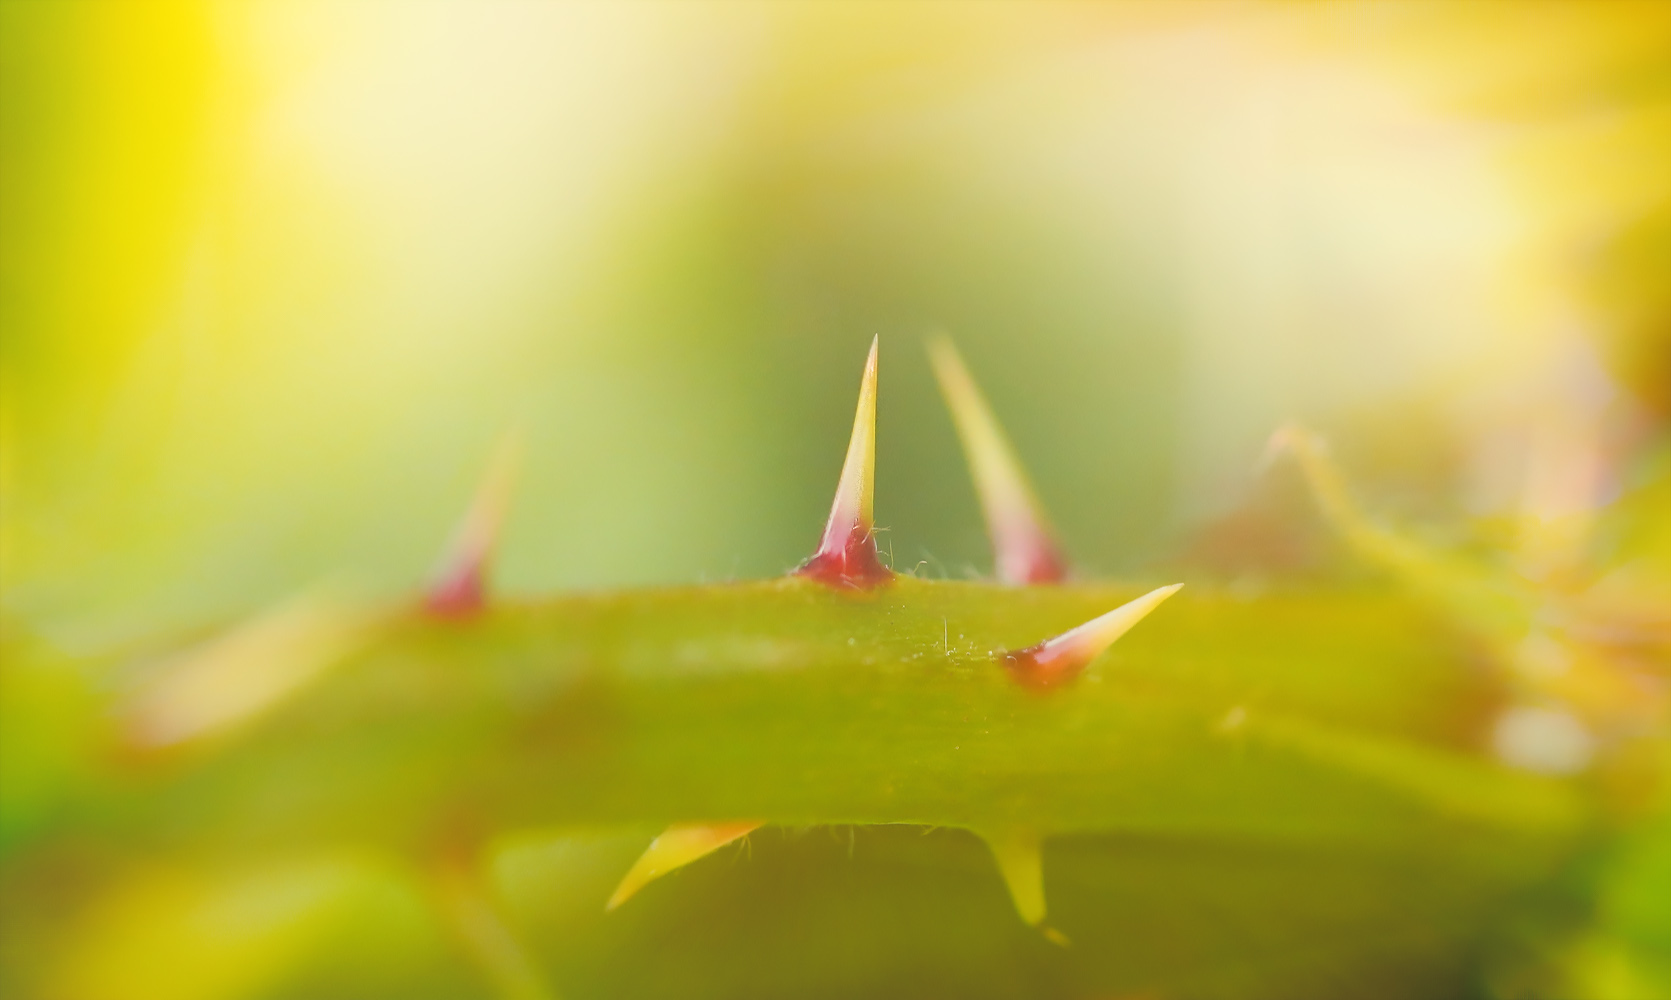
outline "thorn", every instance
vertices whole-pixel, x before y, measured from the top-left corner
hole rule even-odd
[[[1156,589],[1109,612],[1061,634],[1019,651],[1001,654],[1002,661],[1016,679],[1028,687],[1046,688],[1069,680],[1076,676],[1094,659],[1183,585],[1174,584]]]
[[[1046,902],[1042,877],[1041,837],[1030,831],[1008,831],[1002,834],[982,834],[993,855],[1019,915],[1030,926],[1040,926],[1046,915]]]
[[[1378,524],[1354,499],[1343,472],[1330,455],[1325,440],[1314,431],[1291,421],[1274,432],[1265,450],[1268,457],[1291,453],[1323,521],[1355,556],[1386,571],[1468,627],[1484,635],[1497,650],[1495,658],[1513,671],[1518,647],[1531,630],[1545,599],[1522,578],[1468,555],[1440,550],[1407,533]]]
[[[1318,433],[1292,420],[1278,428],[1269,439],[1257,467],[1261,472],[1283,454],[1292,454],[1304,481],[1326,524],[1363,558],[1413,577],[1431,582],[1445,574],[1435,556],[1413,540],[1405,538],[1375,523],[1354,500],[1342,472],[1331,456],[1326,442]]]
[[[360,647],[383,619],[378,614],[345,607],[314,594],[304,594],[247,622],[170,662],[139,694],[126,715],[127,738],[140,747],[160,747],[176,744],[233,726],[263,712],[299,691]]]
[[[1293,455],[1311,493],[1327,521],[1349,539],[1375,530],[1351,498],[1340,470],[1329,456],[1328,447],[1320,435],[1299,423],[1290,421],[1277,428],[1269,438],[1255,468],[1256,473],[1263,473],[1283,454]]]
[[[928,341],[927,348],[938,383],[949,408],[973,478],[995,554],[996,575],[1001,582],[1018,585],[1059,582],[1066,577],[1067,565],[1036,495],[1010,443],[949,338],[940,335]]]
[[[444,618],[466,618],[478,612],[485,606],[488,566],[507,511],[521,449],[521,433],[513,429],[500,439],[470,506],[456,528],[425,597],[424,608],[431,615]]]
[[[699,859],[731,842],[743,837],[763,825],[760,821],[737,821],[717,824],[694,823],[674,824],[654,840],[634,864],[612,894],[605,907],[606,911],[612,911],[629,899],[651,881]]]
[[[874,491],[875,413],[879,338],[873,340],[864,372],[855,421],[831,513],[816,553],[794,572],[829,585],[868,589],[890,582],[894,574],[878,558],[874,538]]]
[[[457,864],[440,867],[431,877],[442,913],[456,938],[504,1000],[551,1000],[555,996],[544,981],[537,964],[505,920],[488,887],[473,868]]]

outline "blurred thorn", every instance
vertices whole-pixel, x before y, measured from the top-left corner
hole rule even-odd
[[[994,551],[996,575],[1001,582],[1016,585],[1060,582],[1067,574],[1066,562],[1029,480],[1013,448],[949,338],[936,335],[926,345],[936,377],[951,414],[972,475]]]
[[[1011,830],[1001,834],[985,833],[980,834],[991,850],[1018,914],[1030,926],[1039,927],[1046,916],[1046,901],[1042,876],[1041,838],[1035,831]]]
[[[1499,646],[1526,634],[1535,597],[1520,583],[1492,567],[1472,565],[1467,559],[1437,551],[1408,536],[1373,522],[1354,501],[1338,466],[1330,456],[1327,445],[1316,432],[1291,421],[1278,428],[1269,440],[1259,466],[1266,467],[1282,454],[1292,455],[1325,522],[1359,558],[1394,574]]]
[[[1181,587],[1181,583],[1158,588],[1107,613],[1047,640],[1019,651],[1001,654],[1003,664],[1018,681],[1029,687],[1046,688],[1074,678],[1094,659]]]
[[[522,435],[519,429],[512,429],[503,435],[495,448],[486,471],[468,510],[456,528],[427,592],[423,607],[430,615],[446,618],[464,618],[479,612],[485,605],[489,566],[505,517],[520,460]]]
[[[696,823],[673,824],[654,840],[627,873],[606,904],[606,911],[612,911],[630,898],[651,881],[697,860],[763,826],[761,821],[736,821],[716,824]]]
[[[874,537],[874,510],[875,418],[879,338],[872,343],[863,376],[853,430],[829,520],[815,554],[793,572],[829,585],[863,589],[869,589],[890,582],[894,575],[878,558]]]
[[[1404,572],[1419,571],[1432,557],[1417,544],[1373,522],[1361,509],[1351,495],[1339,466],[1330,455],[1327,444],[1319,434],[1295,422],[1288,422],[1273,432],[1260,459],[1259,468],[1264,471],[1284,453],[1293,456],[1309,491],[1328,525],[1359,555],[1373,563]]]
[[[1374,548],[1373,537],[1387,534],[1366,517],[1351,497],[1339,468],[1330,456],[1326,442],[1314,431],[1291,420],[1277,428],[1270,437],[1256,465],[1256,473],[1265,473],[1282,455],[1289,454],[1294,457],[1309,490],[1327,523],[1356,547]]]
[[[316,594],[303,594],[176,658],[138,692],[125,715],[125,727],[129,742],[142,747],[166,747],[226,729],[260,714],[298,693],[367,642],[386,619],[383,613],[334,601]]]
[[[460,943],[490,981],[503,1000],[555,1000],[556,995],[547,985],[536,964],[502,917],[500,911],[473,867],[463,863],[449,863],[436,868],[433,880],[442,913]]]

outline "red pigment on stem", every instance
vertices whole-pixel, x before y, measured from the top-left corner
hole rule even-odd
[[[520,434],[513,430],[501,438],[475,496],[457,528],[423,600],[424,611],[433,617],[455,620],[467,618],[479,613],[486,605],[489,566],[507,509],[520,447]]]
[[[431,616],[448,619],[460,619],[469,617],[480,611],[485,605],[486,590],[482,567],[478,562],[460,567],[458,572],[437,581],[429,590],[424,601],[424,611]]]
[[[1107,613],[1042,642],[1015,652],[1003,653],[1000,658],[1004,666],[1019,683],[1034,689],[1050,688],[1077,677],[1088,664],[1180,588],[1181,584],[1158,588]]]
[[[875,546],[873,516],[875,412],[879,344],[874,338],[864,371],[854,425],[831,512],[816,552],[794,572],[831,586],[868,589],[890,582],[894,573],[879,561]]]
[[[1062,648],[1052,648],[1051,640],[1021,650],[1002,654],[1001,661],[1014,679],[1026,687],[1042,691],[1070,680],[1078,675],[1089,662],[1090,658]]]
[[[950,340],[942,337],[929,341],[928,349],[936,377],[950,410],[970,468],[994,550],[996,575],[1001,582],[1015,586],[1061,582],[1069,570],[1039,501],[1012,446],[994,414]]]
[[[1056,547],[1053,539],[1041,533],[1033,543],[1021,550],[1011,549],[999,571],[999,577],[1002,581],[1028,585],[1059,583],[1067,577],[1068,567]]]
[[[838,547],[830,548],[823,547],[795,571],[797,575],[809,577],[827,585],[864,589],[868,589],[888,583],[895,575],[879,560],[872,532],[856,522]]]

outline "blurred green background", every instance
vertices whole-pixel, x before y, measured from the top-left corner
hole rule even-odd
[[[166,858],[98,827],[144,797],[99,799],[132,777],[101,742],[134,640],[168,644],[325,582],[371,597],[421,586],[502,434],[519,427],[525,454],[495,584],[513,595],[778,575],[810,553],[836,483],[866,345],[882,337],[877,509],[883,554],[899,570],[952,579],[989,574],[992,559],[963,463],[921,347],[928,334],[950,333],[1008,429],[1082,573],[1226,583],[1237,600],[1314,571],[1374,578],[1377,600],[1410,581],[1316,551],[1325,529],[1291,472],[1261,473],[1267,438],[1290,418],[1322,430],[1369,512],[1546,605],[1493,648],[1505,692],[1542,699],[1550,648],[1598,674],[1608,766],[1573,780],[1600,787],[1663,746],[1671,577],[1671,5],[1658,0],[1525,3],[639,3],[0,0],[0,609],[7,654],[8,792],[26,807],[4,872],[6,910],[75,934],[7,930],[0,980],[48,965],[64,996],[176,996],[470,994],[482,982],[438,945],[430,878],[396,856],[242,856],[209,833]],[[1647,765],[1594,798],[1639,809],[1629,834],[1538,889],[1571,934],[1525,930],[1510,852],[1484,833],[1383,858],[1241,842],[1184,843],[1117,832],[1051,841],[1052,911],[1115,939],[1160,942],[1124,955],[1061,950],[1016,920],[984,847],[968,832],[888,827],[763,830],[752,863],[694,865],[671,892],[602,918],[601,902],[654,830],[575,836],[503,830],[483,850],[490,889],[570,993],[778,995],[817,979],[830,996],[888,988],[1001,995],[1170,984],[1188,995],[1401,996],[1431,983],[1504,997],[1559,996],[1560,983],[1606,984],[1611,998],[1670,976],[1664,903],[1643,891],[1666,871],[1664,800]]]
[[[327,576],[382,594],[419,581],[503,430],[521,424],[528,455],[504,549],[502,585],[514,593],[775,574],[809,552],[838,468],[865,344],[883,337],[878,513],[895,567],[957,578],[990,569],[977,510],[919,345],[932,330],[953,334],[1027,460],[1073,554],[1090,573],[1120,573],[1167,555],[1247,496],[1264,438],[1288,416],[1322,425],[1375,498],[1430,513],[1564,517],[1605,502],[1618,472],[1617,428],[1663,427],[1671,77],[1665,4],[1042,4],[2,3],[3,11],[3,349],[6,605],[69,638],[95,643],[252,608]],[[1537,467],[1564,485],[1534,496]]]

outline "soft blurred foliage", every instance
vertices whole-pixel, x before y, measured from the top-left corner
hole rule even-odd
[[[1582,593],[1617,629],[1660,628],[1671,605],[1671,5],[1658,0],[1551,3],[586,3],[270,0],[189,3],[0,1],[0,609],[51,655],[97,656],[258,610],[321,581],[360,595],[399,595],[421,582],[501,435],[519,427],[525,457],[503,548],[501,589],[519,594],[774,575],[807,555],[830,498],[866,344],[882,335],[877,512],[896,569],[959,579],[991,567],[979,513],[920,344],[941,330],[954,337],[1014,439],[1078,566],[1096,576],[1161,566],[1254,589],[1337,558],[1296,482],[1259,463],[1273,429],[1296,418],[1322,431],[1366,506],[1434,545],[1479,554],[1516,579]],[[326,857],[210,883],[162,869],[82,920],[88,940],[154,911],[156,940],[194,940],[193,919],[229,937],[174,995],[251,996],[304,940],[375,926],[389,941],[336,957],[341,992],[376,991],[433,961],[421,898],[388,866]],[[1598,863],[1597,922],[1554,977],[1626,998],[1645,981],[1639,954],[1664,948],[1665,904],[1645,890],[1668,866],[1662,820]],[[581,879],[588,906],[641,843],[512,843],[494,870],[513,906]],[[7,711],[7,782],[51,783],[74,769],[74,733]],[[166,946],[125,939],[68,994],[97,995]],[[1523,965],[1491,974],[1504,996],[1536,992]],[[753,880],[799,871],[769,846]],[[909,858],[921,845],[871,830],[880,850]],[[931,897],[945,871],[899,865]],[[432,972],[436,994],[462,989],[450,965]],[[549,933],[598,933],[559,913]],[[1225,878],[1267,877],[1227,861]]]

